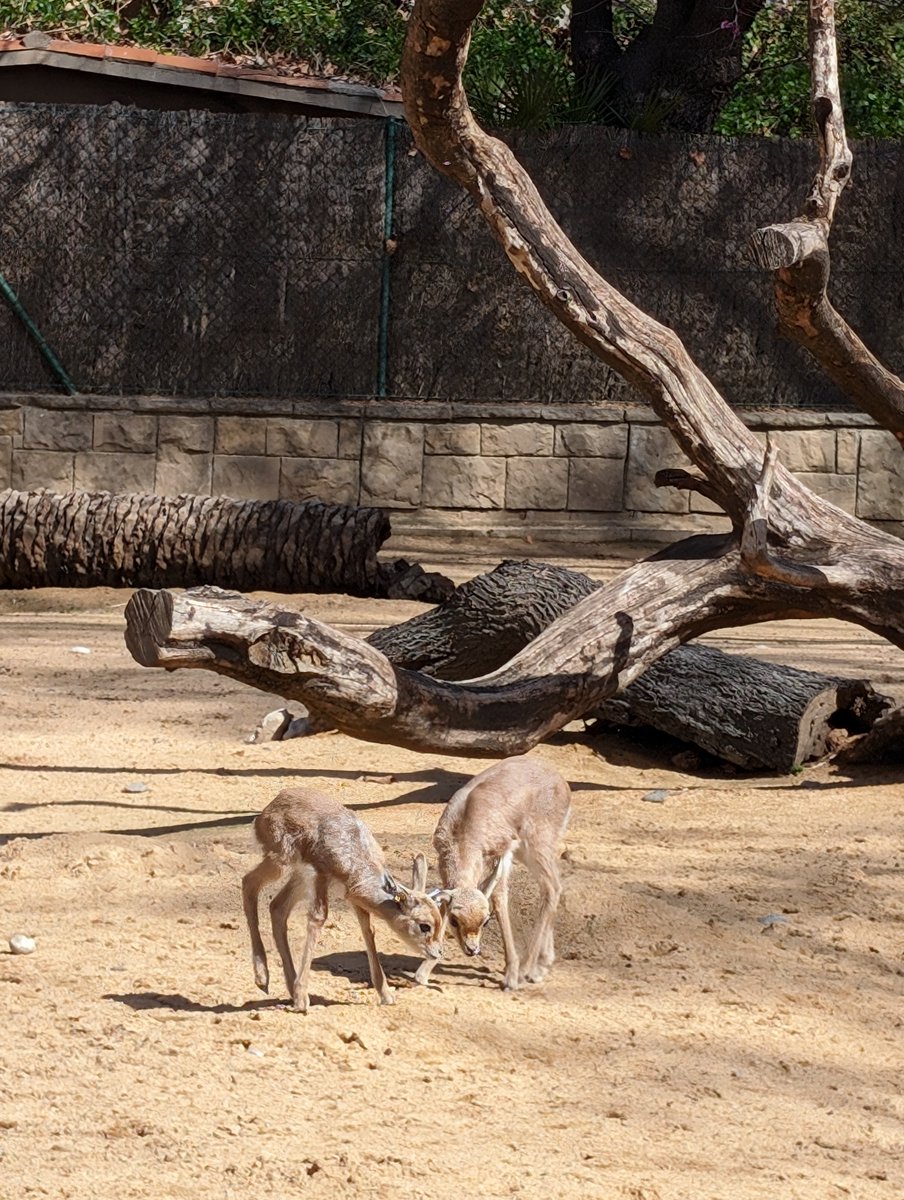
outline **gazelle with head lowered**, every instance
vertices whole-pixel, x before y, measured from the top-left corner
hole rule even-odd
[[[283,790],[254,821],[254,832],[264,854],[261,863],[244,876],[242,886],[244,910],[250,933],[255,981],[264,992],[268,992],[269,972],[259,926],[259,894],[262,887],[289,872],[289,880],[270,902],[272,932],[282,963],[286,985],[296,1010],[306,1012],[309,1006],[308,979],[316,943],[328,914],[328,890],[332,879],[342,883],[360,925],[365,944],[372,984],[384,1005],[394,1002],[377,954],[371,917],[383,919],[408,946],[431,961],[442,955],[443,919],[437,904],[425,892],[427,863],[423,855],[415,857],[411,889],[397,882],[387,870],[382,851],[367,826],[354,813],[332,798],[309,787]],[[302,899],[307,905],[307,931],[300,964],[296,972],[288,942],[287,925],[292,910]]]
[[[505,956],[504,989],[513,991],[524,982],[540,982],[554,961],[554,922],[561,891],[557,862],[559,841],[564,833],[570,813],[570,787],[560,774],[541,760],[518,756],[496,763],[464,785],[451,797],[438,824],[433,838],[444,888],[433,893],[465,954],[479,955],[482,930],[493,912],[497,916],[503,940]],[[522,965],[515,945],[509,910],[509,878],[513,862],[522,862],[538,882],[541,893],[540,911]],[[418,983],[426,983],[437,960],[431,956],[422,963],[416,974]]]

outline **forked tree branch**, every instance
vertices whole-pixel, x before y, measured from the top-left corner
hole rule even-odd
[[[680,447],[708,480],[708,493],[724,510],[740,532],[759,477],[762,455],[760,443],[739,419],[693,360],[676,334],[633,305],[582,257],[548,210],[531,179],[506,145],[482,131],[470,112],[461,77],[467,54],[471,24],[482,6],[482,0],[418,0],[409,19],[401,72],[407,117],[418,146],[433,165],[469,191],[517,271],[556,317],[599,357],[643,392]],[[778,544],[831,543],[846,523],[852,534],[863,526],[810,493],[780,464],[774,480],[773,535]]]
[[[740,540],[740,553],[742,565],[754,575],[796,588],[815,588],[830,584],[833,573],[830,568],[809,566],[783,562],[771,553],[768,542],[771,493],[778,457],[777,449],[770,444],[767,448],[760,477],[746,517]]]
[[[851,176],[852,155],[846,137],[840,91],[835,32],[835,0],[809,0],[809,36],[812,88],[812,105],[821,163],[800,217],[789,223],[772,225],[754,232],[749,245],[757,265],[775,272],[775,292],[780,325],[787,335],[810,351],[832,379],[869,414],[891,431],[904,447],[904,382],[881,364],[829,301],[827,292],[830,275],[829,236],[838,201]]]
[[[402,75],[408,118],[420,147],[436,166],[468,189],[515,267],[555,315],[600,357],[646,393],[654,409],[705,478],[682,472],[670,481],[714,498],[732,518],[735,535],[689,541],[630,567],[557,619],[505,665],[480,679],[451,684],[393,666],[376,648],[305,617],[224,595],[137,592],[127,610],[129,649],[144,666],[202,667],[230,675],[257,687],[307,702],[344,731],[367,739],[439,751],[500,755],[522,752],[622,688],[668,651],[707,630],[789,616],[829,616],[860,623],[904,649],[904,543],[846,514],[808,490],[769,455],[764,468],[762,448],[687,354],[677,335],[637,309],[585,261],[550,215],[531,181],[506,146],[482,133],[471,116],[461,82],[471,25],[481,0],[417,0],[409,21]]]

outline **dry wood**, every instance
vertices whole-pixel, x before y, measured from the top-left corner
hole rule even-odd
[[[793,222],[768,226],[755,232],[749,244],[756,263],[775,272],[775,292],[780,324],[789,337],[808,349],[836,383],[904,444],[904,382],[884,367],[827,299],[830,270],[829,234],[839,197],[850,179],[853,157],[846,139],[840,91],[835,37],[834,0],[810,0],[809,25],[812,106],[821,162],[801,215]]]
[[[334,592],[365,596],[441,600],[452,591],[452,582],[404,561],[381,563],[376,555],[392,530],[383,510],[307,501],[237,501],[222,497],[184,495],[175,497],[77,492],[59,495],[50,491],[22,492],[0,491],[0,588],[77,587],[193,586],[206,583],[246,590]]]
[[[724,653],[712,647],[685,644],[661,658],[624,689],[586,715],[608,726],[650,727],[745,768],[786,771],[803,762],[823,756],[830,749],[836,727],[862,733],[892,703],[865,680],[840,678]],[[543,563],[508,561],[460,586],[445,603],[404,623],[380,629],[367,639],[398,667],[415,669],[450,681],[499,667],[560,615],[601,586],[582,573]]]
[[[790,598],[750,597],[736,550],[714,558],[703,552],[712,548],[694,539],[663,556],[634,565],[617,579],[598,588],[546,628],[506,664],[478,679],[456,684],[398,667],[373,646],[300,614],[211,588],[179,594],[139,590],[126,608],[127,646],[142,666],[206,668],[310,707],[342,731],[362,738],[440,752],[503,756],[524,752],[567,723],[598,708],[599,704],[642,674],[656,659],[688,637],[712,628],[789,615],[828,615],[817,606],[827,602],[815,592],[816,610],[790,608]]]
[[[904,761],[904,708],[896,707],[885,713],[875,722],[865,736],[856,740],[842,750],[836,758],[841,763],[888,763]]]
[[[746,656],[722,654],[714,648],[694,646],[675,651],[658,662],[620,694],[603,705],[598,716],[602,724],[612,726],[646,726],[700,748],[710,754],[747,769],[766,769],[784,772],[832,751],[837,728],[861,734],[894,703],[887,697],[877,694],[867,681],[844,679],[761,661]]]
[[[860,623],[904,648],[904,547],[896,538],[870,527],[810,492],[779,464],[763,462],[763,449],[688,355],[677,335],[633,306],[583,259],[554,220],[510,149],[481,131],[470,114],[461,81],[472,21],[480,10],[480,0],[417,0],[408,24],[402,74],[407,116],[420,148],[435,165],[469,191],[518,272],[552,311],[585,344],[643,392],[733,522],[734,536],[693,539],[633,566],[560,617],[500,669],[457,686],[394,667],[375,649],[303,617],[258,609],[236,620],[237,599],[138,593],[130,607],[129,645],[138,660],[149,665],[203,666],[245,679],[257,687],[312,703],[340,728],[362,737],[426,749],[505,755],[521,752],[626,686],[661,656],[705,630],[788,616],[832,616]],[[826,111],[826,142],[834,155],[843,139]],[[828,184],[817,219],[830,220],[836,195]],[[815,22],[832,14],[831,0],[810,0]],[[834,31],[824,22],[820,29],[834,45]],[[814,61],[824,42],[814,39]],[[738,546],[747,525],[745,553]]]

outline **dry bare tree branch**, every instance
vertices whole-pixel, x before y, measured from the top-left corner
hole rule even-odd
[[[641,389],[704,479],[683,472],[674,481],[712,496],[731,517],[735,532],[724,537],[696,538],[634,565],[553,622],[507,663],[479,679],[453,684],[395,667],[376,649],[298,614],[250,606],[239,597],[138,592],[128,610],[130,651],[145,666],[204,666],[278,694],[305,701],[346,732],[372,740],[440,751],[503,755],[524,751],[633,680],[668,651],[707,630],[782,617],[832,616],[862,624],[904,649],[904,544],[815,496],[770,456],[763,470],[763,449],[688,354],[677,335],[635,307],[585,261],[553,219],[530,179],[504,144],[487,136],[473,120],[461,82],[472,22],[481,0],[417,0],[409,22],[402,72],[407,115],[420,148],[437,167],[470,191],[516,269],[552,312],[593,352]],[[828,190],[822,220],[829,219],[833,201]]]
[[[904,382],[883,366],[831,304],[827,292],[830,275],[829,237],[838,199],[850,179],[853,157],[846,138],[840,90],[835,33],[835,0],[810,0],[809,29],[813,113],[820,153],[820,165],[801,215],[790,223],[772,225],[754,232],[749,245],[757,265],[775,272],[775,293],[780,325],[788,336],[808,349],[835,382],[904,445]]]

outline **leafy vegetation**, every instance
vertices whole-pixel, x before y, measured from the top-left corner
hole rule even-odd
[[[806,54],[806,4],[774,0],[760,14],[747,37],[744,52],[745,73],[721,113],[716,131],[727,134],[807,136],[811,130],[809,102],[809,75]],[[847,129],[851,136],[904,137],[904,2],[900,0],[839,0],[837,11],[840,71]]]
[[[36,28],[87,40],[130,43],[196,55],[218,53],[275,62],[300,61],[316,72],[333,71],[383,84],[396,78],[409,0],[105,0],[0,0],[0,26],[18,32]],[[474,34],[468,71],[469,94],[480,118],[495,127],[541,128],[593,120],[651,131],[666,123],[673,100],[666,94],[654,94],[636,111],[618,111],[611,82],[603,77],[588,92],[577,85],[568,58],[568,7],[560,0],[489,0]],[[716,129],[723,134],[807,135],[810,129],[804,0],[769,0],[744,40],[744,73],[720,114]],[[838,24],[847,122],[852,135],[904,136],[904,0],[838,0]],[[622,45],[629,44],[652,18],[657,0],[614,0],[615,35]]]

